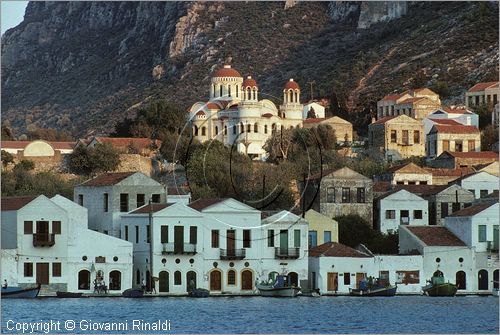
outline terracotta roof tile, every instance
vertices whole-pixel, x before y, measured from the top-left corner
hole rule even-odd
[[[465,246],[464,242],[462,241],[445,227],[435,226],[407,226],[406,228],[428,246]]]
[[[7,211],[18,210],[20,209],[38,197],[36,196],[18,196],[14,197],[2,197],[0,201],[1,203],[1,211]]]
[[[219,69],[214,73],[213,77],[242,77],[238,71],[232,68],[231,69],[231,65],[224,65],[224,67],[220,69]]]
[[[132,175],[137,172],[120,172],[116,173],[105,173],[98,176],[94,178],[84,182],[78,186],[88,186],[92,187],[97,186],[109,186],[114,185]]]
[[[493,159],[498,160],[499,154],[496,152],[491,151],[471,152],[454,152],[446,151],[442,154],[446,153],[453,157],[460,158],[478,158]]]
[[[13,149],[23,149],[29,144],[35,141],[37,140],[33,141],[1,141],[0,145],[2,149],[6,148]],[[53,142],[41,140],[42,141],[46,142],[51,145],[54,149],[59,150],[68,150],[73,149],[74,145],[75,147],[76,142]]]
[[[129,213],[132,214],[143,214],[154,213],[164,209],[172,205],[172,203],[168,203],[162,204],[153,203],[151,204],[147,204]]]
[[[490,202],[477,204],[460,210],[455,212],[450,215],[450,217],[465,217],[472,216],[479,213],[497,203],[496,201],[494,202]]]
[[[371,257],[371,256],[354,249],[348,246],[339,243],[333,242],[328,242],[313,248],[309,250],[309,257],[350,257],[363,258],[367,258]]]
[[[498,81],[494,82],[484,82],[475,84],[475,85],[468,90],[468,92],[478,92],[483,91],[488,88],[498,86]]]
[[[287,83],[286,83],[284,88],[285,90],[288,89],[294,89],[292,90],[300,89],[300,88],[297,82],[295,82],[291,77]]]
[[[222,108],[222,106],[219,106],[217,103],[213,102],[208,102],[206,105],[207,108],[210,109],[216,109],[218,110]]]
[[[479,129],[478,128],[474,126],[464,125],[451,125],[436,124],[432,127],[438,132],[441,133],[454,134],[479,133]]]
[[[471,114],[473,113],[464,106],[460,106],[462,107],[444,107],[441,109],[448,113],[453,114]]]
[[[410,173],[416,173],[427,174],[428,172],[414,163],[409,163],[401,165],[395,166],[394,166],[388,169],[387,172],[391,172]]]
[[[257,87],[257,82],[250,76],[246,76],[248,77],[244,79],[242,85],[242,87]]]
[[[329,118],[310,118],[306,119],[302,122],[307,124],[310,123],[319,123],[326,120],[331,119]]]
[[[381,101],[395,101],[400,98],[405,94],[408,92],[402,92],[404,93],[397,94],[387,95],[382,98]]]
[[[429,120],[433,121],[435,123],[443,125],[460,125],[462,124],[456,121],[457,120],[449,119],[445,119],[429,118]]]
[[[228,198],[209,198],[205,199],[199,199],[192,202],[191,202],[188,206],[196,210],[200,211],[206,208],[215,204],[223,201],[227,199]]]

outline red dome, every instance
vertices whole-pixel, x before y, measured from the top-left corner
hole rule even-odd
[[[213,77],[242,77],[239,72],[232,68],[231,69],[231,65],[224,65],[224,67],[218,70],[214,73]]]
[[[246,80],[245,78],[242,84],[242,87],[258,87],[256,82],[251,76],[247,76]]]
[[[292,90],[299,89],[300,89],[299,85],[292,79],[289,79],[289,80],[286,84],[284,88],[285,90],[290,89],[294,89]]]

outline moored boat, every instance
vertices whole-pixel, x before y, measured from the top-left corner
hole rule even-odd
[[[56,294],[57,297],[60,298],[78,298],[82,297],[83,293],[67,292],[57,291]]]
[[[144,292],[140,289],[131,289],[133,288],[123,291],[122,296],[126,298],[141,298],[144,296]]]
[[[457,289],[456,285],[448,282],[444,282],[444,276],[433,276],[429,282],[431,282],[422,288],[424,295],[433,296],[455,296]]]
[[[358,289],[349,289],[350,295],[355,296],[394,296],[397,290],[397,285],[391,285],[388,283],[384,285],[379,279],[375,279],[375,281],[370,277],[368,281],[364,280],[360,281]]]
[[[35,298],[38,296],[40,289],[40,285],[35,286],[37,287],[26,288],[14,287],[2,287],[1,292],[1,297],[2,299],[23,298]]]
[[[204,298],[209,296],[210,295],[210,291],[205,289],[199,288],[195,288],[197,289],[192,289],[188,294],[189,297],[200,298]]]
[[[286,285],[286,276],[278,275],[275,281],[271,283],[261,283],[256,285],[260,292],[262,296],[267,297],[296,297],[301,291],[300,287]]]

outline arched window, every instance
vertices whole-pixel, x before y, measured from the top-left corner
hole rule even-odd
[[[478,272],[478,290],[488,290],[489,283],[488,280],[488,271],[483,269]]]
[[[251,271],[249,270],[244,270],[241,275],[241,289],[244,290],[252,290],[253,288],[253,275]]]
[[[222,97],[223,95],[223,88],[221,84],[220,87],[220,92],[219,97]]]
[[[90,288],[90,272],[87,270],[80,270],[78,274],[78,288],[81,290],[89,290]]]
[[[244,127],[243,123],[240,123],[240,133],[244,133]]]
[[[194,129],[194,136],[198,136],[199,132],[199,130],[197,126],[195,124]]]
[[[251,131],[251,125],[249,122],[247,125],[247,132],[250,133]]]
[[[187,292],[189,292],[197,288],[196,276],[196,272],[192,271],[188,271],[186,275],[186,288]]]
[[[214,83],[213,88],[213,95],[215,98],[216,92],[216,86]]]
[[[181,285],[182,283],[182,278],[181,273],[180,271],[176,271],[174,274],[174,285]]]
[[[221,291],[222,285],[222,274],[220,270],[213,270],[210,272],[209,281],[209,286],[211,291]]]
[[[169,292],[169,273],[166,271],[161,271],[159,274],[159,292]]]
[[[219,133],[218,126],[215,126],[215,135],[216,137]]]
[[[109,290],[120,290],[121,288],[121,272],[116,270],[112,271],[111,271],[109,275]]]
[[[493,276],[493,288],[498,289],[499,287],[499,271],[497,268],[495,271],[494,269]]]
[[[140,270],[137,270],[136,273],[136,283],[137,285],[141,284],[141,279]]]
[[[237,126],[236,125],[232,127],[233,129],[233,134],[236,135],[237,131]]]
[[[267,134],[268,132],[268,125],[266,125],[268,124],[264,125],[264,133]]]
[[[287,277],[288,277],[288,282],[290,286],[293,286],[298,287],[299,285],[298,278],[298,274],[295,272],[290,272]]]
[[[295,102],[298,103],[298,93],[296,90],[295,95]]]
[[[252,97],[253,100],[256,100],[256,91],[254,88],[252,91],[253,96]]]
[[[239,95],[239,85],[236,85],[236,97],[240,96]]]
[[[254,125],[254,133],[258,133],[258,125],[256,122]]]
[[[251,99],[251,89],[248,87],[246,91],[246,99],[249,100]]]
[[[236,271],[234,270],[229,270],[227,276],[227,281],[228,285],[236,285]]]
[[[224,128],[224,135],[227,135],[227,125],[225,125]]]
[[[231,85],[228,85],[228,96],[231,97]]]
[[[202,136],[206,136],[206,128],[204,125],[202,128]]]
[[[290,91],[289,89],[288,94],[288,102],[292,102],[292,94],[293,94],[291,89]]]
[[[457,289],[460,289],[465,290],[466,288],[466,273],[463,271],[458,271],[456,274],[456,281]]]

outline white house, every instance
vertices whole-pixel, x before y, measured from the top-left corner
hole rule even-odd
[[[24,287],[41,283],[43,292],[65,291],[89,293],[93,292],[93,280],[100,276],[109,287],[111,293],[119,293],[131,287],[132,245],[125,241],[96,232],[87,229],[87,210],[62,196],[56,196],[50,199],[42,195],[37,197],[6,197],[2,199],[2,274],[9,284]]]
[[[316,115],[311,117],[316,118],[325,118],[325,107],[315,102],[311,102],[306,104],[303,106],[303,119],[307,119],[308,117],[308,113],[312,110],[315,114]]]
[[[479,119],[478,115],[470,110],[464,106],[453,106],[451,107],[445,107],[439,108],[429,114],[429,116],[423,120],[424,124],[424,130],[426,135],[431,127],[426,126],[426,119],[442,119],[453,120],[463,125],[471,125],[479,128]]]
[[[468,190],[474,194],[476,199],[485,197],[489,194],[496,190],[497,192],[499,189],[499,177],[491,174],[487,172],[482,171],[473,174],[467,175],[458,179],[453,182],[459,185],[463,188]]]
[[[375,227],[384,234],[397,232],[400,225],[429,225],[428,201],[425,199],[404,189],[399,189],[387,193],[376,199],[376,207],[375,211],[376,215],[375,220]]]

